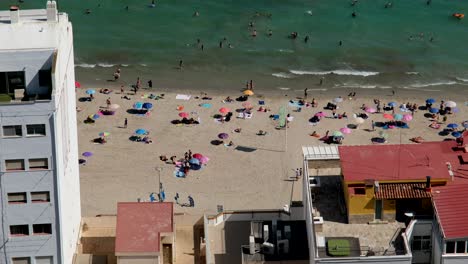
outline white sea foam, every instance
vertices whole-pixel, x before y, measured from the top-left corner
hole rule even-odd
[[[289,49],[278,49],[277,51],[284,53],[294,53],[294,51]]]
[[[104,63],[98,63],[97,66],[107,68],[114,67],[115,65],[114,64]]]
[[[148,65],[146,64],[140,64],[140,66],[146,67]]]
[[[464,82],[468,82],[468,79],[466,78],[456,77],[457,80]]]
[[[453,85],[458,83],[454,81],[445,81],[447,82],[443,82],[425,83],[418,83],[410,85],[411,88],[421,88],[434,86],[449,85]]]
[[[293,77],[292,75],[284,72],[280,72],[278,73],[274,73],[271,75],[279,78],[284,78],[288,79]]]
[[[347,70],[343,70],[323,71],[308,71],[294,70],[290,70],[291,73],[298,75],[327,75],[331,74],[342,75],[364,76],[365,77],[369,76],[378,75],[379,73],[380,72],[363,71]]]
[[[313,14],[312,10],[307,10],[305,13],[309,15],[313,15]]]
[[[290,90],[290,88],[286,87],[277,87],[278,89],[283,90]]]
[[[95,68],[96,66],[96,64],[88,64],[84,63],[82,64],[78,64],[74,65],[77,67],[86,68]]]
[[[405,72],[405,74],[410,75],[419,75],[419,72]]]
[[[130,65],[128,64],[121,64],[122,67],[128,67]]]
[[[412,87],[408,87],[406,86],[401,88],[404,88],[402,89],[411,90],[421,91],[434,92],[439,92],[442,90],[426,89]]]

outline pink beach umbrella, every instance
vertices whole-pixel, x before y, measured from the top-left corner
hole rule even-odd
[[[327,114],[321,111],[317,113],[314,115],[318,117],[323,117],[327,116]]]
[[[370,113],[375,113],[376,111],[376,109],[372,107],[366,107],[365,110],[365,112]]]
[[[350,134],[352,132],[350,128],[346,127],[342,128],[339,130],[344,134]]]
[[[219,109],[219,112],[223,114],[225,114],[229,112],[231,110],[225,107],[223,107]]]
[[[403,114],[403,119],[401,120],[406,121],[411,121],[413,118],[413,116],[409,114],[405,114],[404,116]]]
[[[207,164],[209,160],[209,158],[205,156],[201,156],[203,157],[197,158],[199,159],[201,164]]]
[[[186,118],[189,116],[189,113],[185,112],[180,112],[179,115],[179,117]]]

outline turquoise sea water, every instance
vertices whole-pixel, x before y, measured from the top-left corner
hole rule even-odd
[[[355,7],[345,0],[158,0],[155,8],[149,8],[150,0],[59,0],[59,10],[68,13],[74,26],[75,50],[78,78],[91,78],[99,82],[110,78],[116,65],[120,65],[124,76],[140,76],[153,79],[156,86],[191,86],[203,88],[231,87],[242,88],[252,78],[259,89],[302,89],[306,87],[319,88],[319,80],[323,75],[327,87],[434,90],[457,89],[468,89],[468,0],[432,0],[430,5],[426,4],[427,0],[392,0],[392,8],[384,8],[388,0],[359,0]],[[21,5],[21,9],[45,7],[45,0],[26,0]],[[451,16],[454,12],[467,13],[466,20],[459,20]],[[5,9],[16,1],[0,1],[0,8]],[[299,37],[294,40],[287,37],[293,31],[299,32]],[[254,22],[254,27],[258,34],[254,39],[249,22]],[[185,62],[183,71],[176,69],[181,58]],[[197,44],[197,38],[204,45],[203,52]],[[219,49],[219,43],[223,38],[227,39]],[[269,38],[267,33],[271,28],[273,35]],[[91,14],[84,14],[87,8],[91,9]],[[305,44],[304,37],[309,35],[309,41]],[[357,15],[356,19],[351,17],[353,10]],[[196,10],[200,16],[192,16]]]

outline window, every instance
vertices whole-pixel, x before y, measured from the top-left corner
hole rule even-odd
[[[49,192],[31,192],[31,200],[33,203],[46,202],[50,202],[50,196]]]
[[[25,203],[27,202],[27,198],[26,193],[8,193],[8,203],[11,204],[16,204]]]
[[[51,70],[39,70],[39,86],[46,87],[51,87],[52,85],[52,77]]]
[[[28,236],[29,234],[29,229],[28,225],[14,225],[10,226],[10,235],[13,236]]]
[[[19,258],[12,258],[12,264],[31,264],[30,258],[28,257],[23,257]]]
[[[47,158],[42,158],[40,159],[29,159],[29,169],[31,170],[48,169],[48,162]]]
[[[33,227],[33,234],[36,235],[41,235],[52,234],[52,228],[51,224],[34,224]]]
[[[453,241],[450,241],[446,242],[446,253],[455,253],[455,242]]]
[[[46,131],[45,124],[33,124],[29,125],[26,125],[27,129],[27,136],[44,136],[46,135]]]
[[[21,137],[22,135],[22,126],[20,125],[13,125],[11,126],[3,126],[3,137]]]
[[[456,253],[465,253],[465,241],[457,241],[456,244]]]
[[[423,251],[430,250],[431,242],[431,237],[429,236],[414,236],[413,239],[411,247],[413,251]]]
[[[357,195],[365,195],[366,193],[365,188],[361,187],[355,187],[354,189],[354,193]]]
[[[53,257],[51,256],[46,256],[42,257],[36,257],[35,259],[35,263],[38,264],[53,264]]]
[[[17,160],[5,160],[6,171],[20,171],[25,170],[24,161],[24,160],[19,159]]]

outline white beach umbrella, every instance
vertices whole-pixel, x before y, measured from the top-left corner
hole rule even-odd
[[[445,104],[446,107],[452,107],[450,108],[455,107],[456,107],[457,104],[453,101],[449,101],[445,102]]]
[[[355,122],[358,124],[361,124],[365,122],[366,121],[362,118],[360,117],[356,117],[358,118],[355,118]]]

